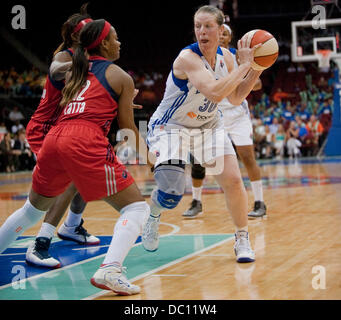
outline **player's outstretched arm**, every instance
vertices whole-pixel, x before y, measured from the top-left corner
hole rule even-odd
[[[175,77],[176,76],[180,75],[180,77],[187,78],[194,86],[198,90],[209,100],[218,103],[227,96],[230,95],[243,80],[250,68],[251,64],[251,57],[249,62],[245,62],[243,63],[231,73],[227,76],[218,80],[216,80],[210,72],[206,68],[202,60],[195,54],[188,50],[184,50],[175,61],[173,67]]]
[[[262,89],[262,83],[261,79],[258,79],[255,85],[252,90],[253,91],[257,91],[261,89]]]
[[[250,71],[243,81],[242,81],[232,93],[232,94],[228,96],[228,99],[232,105],[240,105],[244,100],[250,93],[252,91],[256,84],[259,79],[260,74],[261,75],[262,71],[260,71],[250,70]]]
[[[247,75],[238,85],[235,89],[228,97],[231,104],[236,105],[240,105],[253,89],[258,81],[262,71],[257,71],[250,69]],[[253,53],[261,44],[255,46],[251,49],[247,47],[247,44],[244,38],[238,41],[238,57],[240,64],[239,68],[243,63],[249,62],[250,56],[248,50],[252,50],[252,61],[253,59]]]

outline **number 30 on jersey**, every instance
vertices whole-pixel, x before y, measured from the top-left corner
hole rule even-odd
[[[216,109],[217,105],[217,103],[214,103],[210,101],[206,98],[205,97],[204,103],[205,103],[204,105],[199,107],[199,111],[201,112],[205,112],[206,111],[210,113],[214,111]]]

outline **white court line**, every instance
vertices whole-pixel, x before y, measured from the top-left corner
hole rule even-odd
[[[154,274],[150,276],[153,277],[185,277],[188,275],[184,274],[186,275],[182,274]]]
[[[201,257],[228,257],[231,255],[227,254],[206,254],[202,255],[198,255]]]
[[[105,256],[107,254],[105,253],[85,260],[80,261],[76,263],[46,272],[21,280],[21,283],[41,278],[46,276],[48,277],[53,274],[64,270],[72,268],[72,267],[80,265]],[[174,234],[176,232],[181,229],[178,226],[166,223],[160,223],[165,224],[173,227],[173,231],[171,233],[161,236],[159,237],[161,237]],[[11,286],[13,285],[11,283],[1,286],[0,285],[0,290],[4,289]],[[134,244],[134,246],[141,245],[141,241],[140,243]]]
[[[2,256],[9,256],[22,255],[26,255],[26,252],[22,252],[24,253],[12,253],[4,254],[0,254],[0,258]]]
[[[86,217],[86,221],[88,220],[105,221],[103,220],[110,221],[115,221],[119,219],[117,218],[108,218],[92,217]]]
[[[35,276],[34,276],[20,280],[21,282],[22,283],[40,278],[45,276],[49,277],[55,273],[63,271],[82,264],[85,263],[92,261],[105,256],[106,254],[107,253],[103,253],[103,254],[77,262],[73,264],[68,265],[60,268],[45,272],[42,273]],[[13,284],[5,284],[7,285],[0,286],[0,290],[10,286]],[[140,242],[136,244],[135,243],[133,247],[140,245],[141,245],[141,242]]]
[[[84,250],[88,250],[100,248],[105,247],[109,247],[110,245],[109,243],[108,245],[94,246],[88,246],[81,248],[76,248],[72,249],[73,251]]]
[[[203,249],[175,260],[169,263],[156,268],[142,274],[131,279],[129,279],[129,281],[134,282],[141,279],[151,275],[156,272],[160,271],[176,264],[180,262],[182,262],[197,255],[198,255],[203,252],[207,251],[227,242],[232,240],[235,237],[231,237],[229,238],[221,241]],[[95,294],[81,300],[92,300],[109,292],[111,292],[107,290],[103,290],[96,294]],[[194,235],[192,234],[192,236],[196,236]]]
[[[162,236],[162,234],[160,237],[171,235],[172,235],[180,231],[180,227],[176,225],[168,223],[162,222],[159,223],[165,225],[172,227],[173,229],[173,231],[167,234]]]
[[[22,260],[14,260],[10,262],[17,263],[23,263],[27,261],[23,260],[21,261]]]
[[[43,277],[50,277],[50,275],[54,275],[54,274],[62,271],[68,269],[72,268],[72,267],[80,265],[84,263],[89,262],[98,258],[102,256],[104,257],[106,255],[104,254],[97,256],[81,261],[78,262],[67,266],[56,269],[50,271],[44,272],[35,276],[34,276],[20,280],[21,283],[34,280]],[[0,285],[0,290],[4,289],[13,285],[11,284],[12,283],[1,286]]]
[[[73,264],[56,269],[38,274],[34,276],[21,280],[21,283],[38,279],[42,277],[49,277],[54,274],[74,267],[97,259],[102,257],[105,258],[106,253],[84,260],[78,262]],[[210,249],[218,245],[233,239],[233,237],[222,241],[210,247],[205,248],[197,252],[174,261],[170,263],[157,268],[131,279],[132,282],[140,279],[160,270],[167,268],[167,267],[190,258],[190,257]],[[159,236],[161,237],[165,237],[169,235],[178,235],[174,233],[177,233],[180,229],[180,227],[176,225],[162,222],[159,223],[170,226],[174,229],[170,233]],[[177,236],[191,236],[212,235],[226,235],[221,233],[219,234],[180,234]],[[103,295],[109,291],[103,291],[95,296],[91,296],[83,299],[86,300],[90,300],[98,296]],[[0,286],[0,290],[4,289],[8,287],[12,286],[12,283]],[[140,245],[143,243],[139,242],[139,243],[133,245],[136,246]],[[13,254],[5,254],[8,255],[15,255]]]
[[[178,231],[179,233],[180,228],[179,226],[172,224],[161,222],[159,223],[165,225],[172,227],[174,229],[171,232],[160,236],[160,238],[172,235],[175,235]],[[108,245],[96,246],[89,246],[82,248],[76,248],[71,250],[88,250],[96,248],[107,247],[111,246],[110,245],[109,243]]]

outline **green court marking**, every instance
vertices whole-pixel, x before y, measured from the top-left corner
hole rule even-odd
[[[20,285],[26,287],[23,289],[16,289],[10,285],[0,288],[0,300],[79,300],[98,295],[103,291],[94,287],[90,283],[90,279],[103,261],[103,255],[83,261],[73,265],[46,273],[41,276],[28,279]],[[153,253],[146,252],[140,244],[132,248],[124,264],[127,268],[127,278],[132,279],[168,264],[176,260],[185,258],[212,246],[233,237],[231,234],[203,235],[174,235],[162,237],[160,239],[159,249]]]

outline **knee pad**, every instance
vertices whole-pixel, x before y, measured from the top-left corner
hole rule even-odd
[[[163,208],[168,209],[172,209],[176,207],[181,200],[183,195],[179,195],[169,194],[164,192],[160,190],[157,190],[157,200],[158,202]]]
[[[200,179],[201,180],[205,178],[205,175],[206,171],[204,167],[203,167],[199,164],[194,164],[192,165],[191,174],[192,178],[196,179]]]
[[[155,179],[157,184],[157,192],[153,193],[153,201],[157,203],[162,207],[166,209],[172,209],[176,207],[181,200],[185,190],[185,171],[182,166],[170,165],[160,165],[155,169],[154,174]]]

